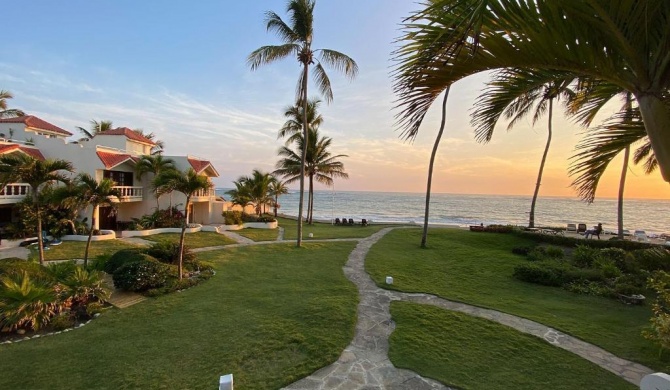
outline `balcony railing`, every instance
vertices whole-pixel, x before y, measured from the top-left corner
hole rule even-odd
[[[212,187],[212,189],[203,190],[199,190],[194,193],[191,200],[196,201],[209,200],[210,198],[215,196],[215,191]]]
[[[112,198],[115,201],[123,202],[127,202],[142,201],[143,199],[143,192],[144,188],[141,186],[114,186],[113,188],[120,192],[120,196],[118,199]]]
[[[31,194],[31,189],[29,185],[24,183],[10,183],[0,190],[0,204],[6,204],[17,203],[19,202]]]

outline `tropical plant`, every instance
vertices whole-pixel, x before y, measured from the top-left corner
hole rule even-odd
[[[86,173],[80,173],[76,179],[76,192],[75,197],[80,200],[82,204],[88,207],[92,207],[92,211],[91,224],[84,254],[84,267],[88,267],[88,255],[93,233],[96,225],[96,215],[100,207],[115,206],[114,199],[121,196],[120,192],[115,187],[116,183],[112,180],[107,178],[102,178],[99,182],[93,177]]]
[[[185,216],[182,225],[179,243],[178,277],[181,281],[183,274],[183,260],[185,232],[189,219],[191,199],[194,194],[201,190],[209,190],[213,185],[206,176],[198,175],[192,168],[185,172],[181,172],[177,170],[171,170],[165,171],[160,174],[154,180],[155,185],[158,187],[166,186],[184,194],[186,198],[185,207]]]
[[[60,282],[64,286],[63,295],[70,300],[72,307],[75,312],[79,312],[80,308],[85,308],[90,302],[100,302],[109,299],[110,291],[104,285],[103,277],[101,272],[93,270],[89,271],[81,267],[76,267],[69,277]]]
[[[101,121],[94,120],[90,120],[90,128],[88,129],[78,126],[76,127],[83,136],[79,141],[86,141],[90,140],[100,133],[113,129],[113,122],[109,120],[99,120]]]
[[[5,118],[21,116],[25,115],[25,113],[18,109],[8,109],[7,100],[13,98],[11,92],[4,90],[0,90],[0,118]]]
[[[63,171],[68,172],[72,172],[73,168],[71,163],[64,160],[38,160],[32,157],[22,154],[12,154],[8,155],[0,156],[0,187],[4,187],[9,183],[16,182],[27,183],[31,188],[31,193],[37,219],[36,233],[38,238],[39,256],[40,265],[44,263],[44,251],[42,235],[42,216],[40,206],[39,196],[41,188],[54,182],[67,182],[68,178],[64,175]]]
[[[145,133],[143,129],[134,129],[132,130],[141,136],[146,138],[154,142],[154,146],[151,149],[151,155],[161,155],[164,150],[165,144],[163,140],[158,140],[153,132]]]
[[[670,16],[670,3],[665,0],[651,0],[643,2],[611,0],[591,1],[517,0],[429,0],[424,3],[424,8],[412,14],[404,23],[404,31],[399,40],[403,45],[397,50],[394,88],[399,98],[398,125],[402,128],[404,136],[412,137],[416,135],[428,109],[444,89],[467,76],[488,70],[520,68],[566,72],[578,77],[605,80],[634,95],[639,105],[641,117],[664,179],[670,182],[670,109],[664,102],[663,96],[670,86],[670,55],[668,51],[667,21]]]
[[[274,197],[274,201],[272,204],[274,211],[274,215],[276,219],[277,216],[277,212],[280,205],[278,201],[280,195],[288,194],[288,189],[287,184],[276,178],[270,183],[269,192],[270,196]]]
[[[280,45],[263,46],[251,53],[246,60],[253,71],[262,65],[268,64],[287,57],[294,56],[302,66],[302,71],[296,89],[297,101],[303,104],[303,139],[307,140],[309,136],[308,132],[307,107],[309,68],[313,65],[312,75],[320,91],[328,103],[333,100],[333,96],[330,81],[323,66],[324,64],[342,72],[352,80],[358,72],[358,67],[354,60],[342,53],[328,49],[312,49],[313,29],[313,12],[315,5],[314,0],[289,0],[286,9],[290,19],[290,25],[286,24],[275,12],[270,11],[266,12],[266,30],[275,32],[284,43]],[[300,247],[302,242],[302,226],[303,210],[306,149],[304,149],[301,160],[299,180],[300,184],[300,193],[297,228],[297,246]]]
[[[151,173],[155,177],[159,175],[162,172],[166,170],[176,169],[174,161],[168,158],[164,158],[160,153],[156,155],[144,155],[140,157],[136,164],[135,169],[137,175],[140,179],[145,173]],[[159,207],[159,200],[160,196],[158,188],[154,187],[154,194],[157,204],[157,210]]]
[[[239,177],[238,180],[233,182],[236,188],[227,192],[231,197],[234,204],[238,204],[243,207],[249,204],[253,204],[257,215],[260,216],[263,212],[266,205],[272,204],[272,194],[270,193],[271,183],[276,180],[271,174],[262,172],[258,170],[253,170],[252,175]]]
[[[540,164],[530,209],[528,227],[532,229],[535,225],[535,208],[545,165],[552,138],[553,129],[552,125],[554,101],[562,99],[567,102],[574,94],[570,87],[575,77],[570,74],[563,75],[554,71],[545,71],[522,69],[515,68],[498,71],[477,100],[472,113],[472,123],[475,127],[475,134],[478,142],[489,142],[493,135],[495,127],[501,117],[511,120],[508,125],[508,130],[532,112],[533,118],[533,126],[546,112],[548,122],[547,126],[548,134]]]
[[[348,178],[348,174],[344,170],[344,164],[337,159],[348,156],[343,154],[337,155],[333,155],[329,150],[332,143],[332,139],[328,137],[321,137],[316,129],[310,131],[311,134],[306,143],[304,138],[300,137],[297,141],[297,149],[293,150],[286,146],[280,148],[278,154],[280,159],[276,164],[276,169],[273,174],[281,176],[285,179],[285,183],[289,184],[299,180],[302,172],[309,180],[308,217],[308,223],[312,224],[313,214],[313,208],[314,180],[328,186],[332,186],[334,182],[334,178]],[[305,165],[303,167],[301,155],[306,155]]]
[[[14,330],[19,328],[26,327],[30,329],[37,330],[48,323],[51,317],[58,313],[60,306],[54,289],[49,286],[38,283],[32,280],[27,272],[24,271],[21,275],[13,277],[7,276],[0,278],[0,327]]]
[[[285,109],[284,115],[287,119],[278,133],[278,138],[287,138],[284,144],[288,145],[297,141],[302,134],[304,117],[303,112],[304,105],[298,102],[294,105],[288,106]],[[313,98],[308,100],[307,107],[307,124],[309,129],[318,129],[324,120],[318,110],[321,100]]]

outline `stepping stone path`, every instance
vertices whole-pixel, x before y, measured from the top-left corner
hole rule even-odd
[[[113,280],[111,275],[104,273],[104,282],[112,291],[107,302],[118,308],[122,309],[133,305],[146,300],[146,297],[137,293],[122,290],[114,288]]]
[[[389,309],[391,301],[396,300],[427,304],[490,320],[513,328],[521,332],[533,335],[588,360],[638,386],[643,376],[654,372],[645,366],[622,359],[602,349],[539,323],[505,313],[447,300],[429,294],[415,293],[409,294],[380,288],[374,283],[365,270],[364,263],[367,253],[373,244],[394,228],[386,228],[361,241],[351,253],[344,269],[345,276],[357,286],[360,296],[360,302],[358,308],[358,319],[354,339],[344,351],[336,362],[286,387],[290,390],[324,389],[345,389],[349,390],[368,389],[408,390],[449,389],[441,383],[423,377],[411,371],[395,368],[388,358],[389,343],[388,338],[394,328]]]

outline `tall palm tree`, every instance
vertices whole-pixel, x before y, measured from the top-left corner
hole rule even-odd
[[[140,179],[144,174],[149,173],[153,174],[154,177],[167,170],[172,170],[176,169],[174,161],[168,158],[164,158],[161,154],[155,155],[142,155],[135,165],[135,171]],[[154,187],[153,189],[157,204],[157,209],[159,209],[159,200],[160,196],[158,188]]]
[[[530,209],[528,228],[535,228],[535,210],[544,168],[551,143],[553,130],[552,123],[554,101],[562,99],[567,102],[574,94],[570,87],[575,77],[569,74],[562,75],[555,72],[520,69],[510,69],[497,72],[478,99],[473,109],[472,118],[472,123],[475,127],[476,139],[480,142],[489,142],[493,135],[494,129],[500,118],[511,119],[506,129],[511,130],[515,125],[529,114],[533,113],[533,126],[546,112],[548,122],[547,126],[548,134],[540,164]]]
[[[141,136],[146,138],[150,140],[155,144],[151,150],[151,155],[159,155],[163,153],[165,145],[164,141],[157,139],[155,134],[153,132],[145,133],[143,129],[134,129],[132,130]]]
[[[25,113],[18,109],[8,109],[7,100],[14,98],[11,92],[4,90],[0,90],[0,118],[5,118],[21,116],[25,115]]]
[[[42,219],[40,207],[39,196],[40,191],[43,186],[56,182],[67,182],[68,178],[64,172],[72,172],[73,168],[70,162],[63,160],[38,160],[30,156],[22,154],[11,154],[0,156],[0,187],[5,187],[8,183],[16,182],[27,183],[31,188],[31,194],[37,218],[37,222],[36,231],[38,239],[39,259],[40,264],[44,264],[44,250],[42,234]]]
[[[90,140],[100,133],[113,129],[113,122],[110,120],[99,120],[101,121],[94,120],[90,120],[90,128],[86,129],[82,127],[77,126],[76,128],[81,132],[83,136],[79,141],[85,141]]]
[[[249,55],[247,61],[253,71],[262,65],[269,64],[277,60],[293,56],[301,63],[302,69],[296,89],[297,100],[303,104],[303,136],[305,140],[309,137],[307,116],[309,67],[313,65],[312,76],[315,80],[318,88],[329,104],[333,99],[330,81],[323,66],[324,64],[342,72],[352,80],[358,72],[358,67],[355,61],[343,53],[328,49],[312,49],[313,29],[313,12],[315,5],[315,0],[288,0],[286,11],[289,15],[290,25],[286,23],[274,12],[270,11],[266,12],[266,27],[268,31],[273,31],[284,43],[280,45],[262,46]],[[304,167],[306,158],[304,149],[301,160],[300,193],[297,230],[297,246],[300,247],[302,242],[302,228],[304,189]]]
[[[285,144],[287,145],[295,142],[303,135],[303,124],[304,116],[302,112],[304,107],[300,102],[295,103],[297,104],[286,107],[285,110],[284,115],[287,119],[278,133],[278,138],[287,138]],[[308,100],[307,109],[307,123],[309,129],[318,129],[324,120],[318,110],[321,100],[312,98]]]
[[[186,198],[185,205],[185,217],[182,224],[179,245],[179,258],[178,265],[179,281],[183,276],[183,257],[185,233],[190,215],[190,209],[191,199],[195,193],[201,190],[209,190],[213,185],[206,176],[198,175],[192,168],[187,171],[183,172],[176,170],[169,170],[161,172],[154,180],[156,187],[166,186],[184,194]]]
[[[463,78],[484,71],[515,68],[538,69],[570,73],[576,76],[605,80],[633,94],[638,102],[642,119],[664,179],[670,182],[670,109],[663,101],[663,96],[670,86],[670,57],[667,21],[670,17],[670,4],[667,0],[627,1],[613,0],[585,1],[523,0],[427,0],[424,8],[407,17],[399,42],[403,45],[395,52],[396,66],[394,88],[399,98],[398,124],[406,136],[414,138],[431,104],[446,87]]]
[[[270,174],[254,169],[251,176],[241,176],[234,183],[236,189],[227,192],[233,199],[235,204],[239,204],[244,207],[248,204],[253,204],[257,215],[261,216],[266,205],[272,204],[272,195],[270,190],[275,178]]]
[[[86,268],[88,264],[88,255],[93,233],[96,223],[96,215],[100,207],[110,206],[114,206],[113,198],[121,196],[120,192],[114,188],[116,183],[112,179],[104,178],[99,182],[92,176],[86,173],[81,173],[75,178],[76,197],[83,205],[92,207],[92,211],[91,224],[88,237],[84,255],[84,267]]]
[[[320,137],[318,130],[311,130],[306,147],[305,139],[301,137],[297,142],[297,152],[286,146],[281,147],[278,154],[281,158],[276,164],[275,175],[279,175],[285,178],[287,185],[299,180],[302,173],[309,179],[308,218],[308,223],[311,224],[313,220],[314,181],[324,184],[328,186],[332,186],[335,178],[348,178],[348,174],[344,170],[344,165],[339,159],[348,155],[333,155],[329,150],[332,143],[332,139],[328,137]],[[301,155],[306,155],[306,161],[304,167],[301,163]]]
[[[278,200],[279,196],[286,194],[288,194],[288,188],[285,182],[283,182],[275,177],[274,176],[269,188],[269,195],[274,197],[274,201],[272,204],[274,211],[274,215],[276,219],[278,213],[278,209],[280,206]]]

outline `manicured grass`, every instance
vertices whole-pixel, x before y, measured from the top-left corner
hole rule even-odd
[[[494,389],[498,390],[535,389],[569,390],[576,389],[636,389],[637,387],[609,372],[569,352],[551,345],[533,336],[524,334],[505,326],[486,320],[429,306],[402,302],[391,302],[391,314],[397,326],[390,339],[390,359],[397,367],[406,368],[459,389]]]
[[[427,249],[420,249],[421,230],[417,229],[398,229],[389,233],[373,246],[366,259],[366,269],[380,287],[410,292],[427,292],[449,299],[498,310],[534,320],[561,330],[591,343],[598,345],[620,357],[639,362],[657,370],[665,370],[669,361],[668,357],[659,358],[659,348],[641,336],[641,331],[648,326],[651,313],[649,306],[630,306],[611,299],[577,294],[559,288],[543,286],[522,282],[512,277],[514,266],[529,260],[511,253],[512,247],[531,244],[518,237],[505,234],[477,233],[456,229],[430,229]],[[383,282],[387,275],[394,276],[394,284],[390,287]]]
[[[262,241],[276,241],[279,233],[279,229],[257,229],[248,228],[240,230],[234,231],[232,232],[250,239],[257,242]]]
[[[187,233],[185,236],[185,244],[191,248],[197,248],[226,245],[235,244],[235,241],[221,234],[213,232],[197,232],[195,233]],[[164,233],[162,234],[158,234],[141,237],[143,239],[156,242],[172,242],[179,243],[180,233]]]
[[[278,389],[336,360],[353,337],[356,317],[357,289],[343,276],[342,267],[355,243],[308,243],[301,249],[289,244],[239,248],[200,254],[199,258],[214,263],[217,274],[207,282],[183,292],[148,300],[123,310],[112,309],[85,327],[68,333],[20,343],[0,346],[0,389],[86,389],[97,388],[120,389],[217,389],[219,375],[234,373],[236,389]]]
[[[315,222],[311,225],[303,223],[303,240],[318,239],[356,238],[362,238],[367,237],[390,225],[379,225],[375,224],[364,227],[360,225],[346,226],[336,226],[329,223],[321,223]],[[297,221],[292,219],[278,218],[279,225],[285,229],[284,239],[288,240],[293,240],[297,239]],[[313,234],[312,238],[309,237],[309,233]]]
[[[62,244],[55,246],[50,246],[50,249],[44,251],[45,256],[45,260],[59,260],[80,259],[84,257],[86,242],[72,241],[63,241]],[[89,260],[94,259],[97,255],[114,253],[119,250],[127,248],[132,248],[137,246],[118,240],[107,240],[103,241],[92,241],[89,250]],[[31,245],[31,256],[37,258],[38,254],[38,250],[36,245]]]

